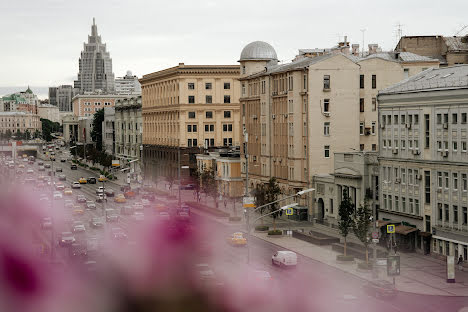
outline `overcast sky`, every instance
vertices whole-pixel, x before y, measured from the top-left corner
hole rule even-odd
[[[395,47],[397,24],[401,22],[404,35],[453,35],[467,24],[468,0],[441,1],[425,0],[362,1],[336,0],[319,1],[305,0],[269,1],[255,0],[209,0],[205,1],[183,0],[162,1],[156,0],[0,0],[0,91],[30,85],[37,88],[72,83],[78,73],[78,58],[90,31],[93,18],[113,60],[113,70],[116,76],[123,76],[128,69],[140,77],[145,74],[176,65],[180,62],[187,64],[236,64],[243,47],[251,41],[260,40],[268,42],[275,48],[280,60],[290,61],[300,48],[326,48],[334,45],[346,34],[350,42],[362,44],[361,29],[365,29],[365,44],[378,43],[385,51]]]

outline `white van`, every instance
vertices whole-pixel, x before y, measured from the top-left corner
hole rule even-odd
[[[295,267],[297,264],[297,255],[295,252],[289,251],[277,251],[272,257],[272,263],[273,265],[277,265],[281,267]]]

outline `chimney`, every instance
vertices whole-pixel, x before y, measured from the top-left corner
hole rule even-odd
[[[370,55],[374,54],[378,52],[378,44],[369,44],[368,46],[369,52],[368,50],[369,54]]]
[[[359,56],[359,44],[352,44],[352,55],[357,56]]]

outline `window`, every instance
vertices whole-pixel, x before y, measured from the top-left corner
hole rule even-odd
[[[467,182],[467,174],[462,174],[462,190],[465,192],[467,192],[468,185]]]
[[[459,224],[458,223],[458,206],[454,205],[453,206],[453,223]]]
[[[225,82],[224,84],[224,88],[225,90],[229,90],[230,88],[230,83]]]
[[[359,101],[360,108],[360,112],[364,112],[364,98],[360,98],[360,103]]]
[[[192,125],[187,125],[187,132],[192,132]]]
[[[205,116],[205,117],[209,119],[209,118],[213,118],[213,112],[211,111],[206,111]]]
[[[207,90],[211,90],[212,88],[212,83],[205,83],[205,89]]]
[[[401,148],[403,151],[406,147],[406,140],[401,140]]]
[[[412,169],[408,169],[408,185],[413,185],[413,171]]]
[[[226,146],[232,146],[232,138],[224,138],[223,141],[223,145]]]
[[[205,132],[214,132],[214,125],[212,124],[205,124]]]
[[[359,128],[360,132],[360,135],[364,135],[364,122],[360,122]]]
[[[328,90],[329,90],[331,86],[330,81],[330,75],[324,75],[323,80],[323,89]]]
[[[360,151],[364,151],[365,147],[365,144],[360,144]]]
[[[453,189],[454,191],[458,190],[458,173],[454,173],[452,174],[453,176]]]
[[[226,104],[231,103],[230,96],[231,95],[224,95],[224,103]]]
[[[410,78],[409,77],[409,70],[410,69],[406,68],[404,70],[404,79]]]
[[[374,98],[376,97],[372,98],[372,111],[376,111],[376,98]]]
[[[411,198],[408,199],[409,208],[409,212],[410,214],[414,214],[414,206],[413,199]]]
[[[453,141],[452,143],[453,147],[453,151],[456,152],[458,149],[458,142],[457,141]]]
[[[371,131],[372,135],[375,135],[376,133],[376,122],[372,122],[371,127]]]
[[[425,114],[424,116],[425,120],[425,147],[426,149],[429,148],[430,144],[430,123],[429,114]]]
[[[328,99],[324,99],[324,112],[329,112],[330,110],[329,111],[330,107],[330,100]]]
[[[328,145],[324,146],[324,154],[325,158],[329,158],[330,156],[330,147],[331,146]]]
[[[372,75],[372,89],[376,89],[376,83],[377,85],[376,79],[376,75]]]
[[[372,151],[376,151],[376,144],[372,144]]]
[[[191,119],[195,118],[196,114],[195,116],[195,112],[188,112],[188,118]]]
[[[232,124],[223,124],[223,131],[226,132],[232,132]]]
[[[192,143],[192,139],[188,139],[187,144],[188,147],[192,147],[193,146]]]
[[[449,206],[448,204],[444,204],[444,213],[445,211],[444,220],[445,222],[449,222]]]
[[[468,218],[467,207],[462,207],[463,213],[463,224],[466,225],[468,220]]]
[[[406,199],[407,198],[403,197],[401,199],[401,205],[402,203],[401,208],[402,208],[401,211],[405,213],[406,211]]]
[[[360,75],[360,89],[364,89],[364,75]]]
[[[212,96],[210,95],[206,95],[205,99],[206,97],[206,104],[212,104]]]
[[[224,118],[231,118],[231,111],[224,111]]]
[[[443,118],[444,116],[444,123],[448,123],[448,114],[444,114]]]
[[[436,123],[438,124],[442,124],[442,115],[441,114],[437,114],[437,118]]]
[[[188,96],[188,103],[193,104],[195,103],[195,96]]]
[[[426,204],[430,204],[431,193],[430,176],[430,171],[424,171],[425,189],[425,202]]]
[[[462,152],[467,152],[467,142],[465,141],[460,142],[462,143]]]
[[[458,122],[458,115],[457,113],[453,113],[452,116],[452,124],[457,124]]]
[[[387,206],[388,208],[387,201],[387,196],[385,193],[383,196],[383,201],[384,209],[388,209]]]
[[[400,115],[394,115],[394,124],[397,125],[398,125],[398,116]]]
[[[419,125],[419,116],[420,115],[416,114],[414,116],[414,123],[415,125]]]
[[[330,134],[330,122],[325,122],[324,125],[324,134],[325,136],[329,136]]]
[[[420,215],[420,211],[419,200],[417,199],[414,200],[415,209],[415,213],[418,217]]]
[[[193,83],[188,83],[188,89],[190,90],[194,90],[195,88],[195,84]]]
[[[462,113],[461,116],[462,116],[461,118],[461,122],[462,124],[466,124],[467,122],[467,113]]]
[[[444,172],[445,184],[445,188],[448,189],[449,187],[449,176],[448,172]]]

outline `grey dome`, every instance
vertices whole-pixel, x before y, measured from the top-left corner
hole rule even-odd
[[[273,47],[269,44],[265,42],[261,41],[254,41],[245,46],[241,53],[240,61],[253,60],[277,60],[277,56],[276,52]]]

